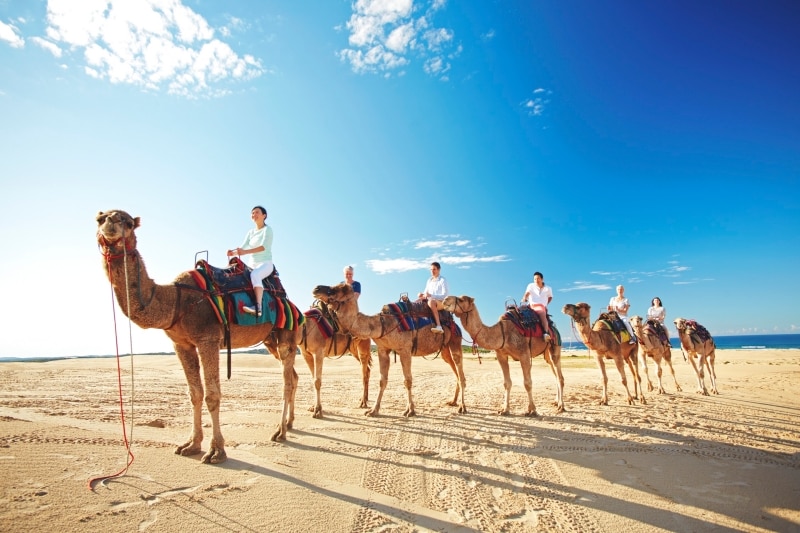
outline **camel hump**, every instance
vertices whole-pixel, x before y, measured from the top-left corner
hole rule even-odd
[[[687,329],[691,329],[696,335],[702,343],[712,339],[711,335],[706,328],[698,323],[694,320],[687,320],[686,323]],[[691,331],[690,334],[691,337]]]

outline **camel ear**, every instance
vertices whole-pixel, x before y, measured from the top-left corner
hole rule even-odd
[[[133,229],[140,227],[140,217],[135,217],[133,220]]]
[[[96,216],[96,221],[98,224],[102,224],[107,216],[104,212],[100,211],[99,211]]]
[[[469,296],[465,296],[464,299],[468,301],[470,304],[474,303],[474,298],[473,298]]]

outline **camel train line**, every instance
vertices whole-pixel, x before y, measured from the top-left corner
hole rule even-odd
[[[316,401],[310,409],[316,419],[323,415],[320,394],[323,359],[350,353],[361,363],[364,388],[360,405],[369,417],[378,415],[388,379],[390,354],[393,350],[400,359],[408,398],[404,416],[415,416],[411,367],[412,357],[440,353],[455,375],[454,398],[446,403],[461,413],[467,413],[461,331],[454,321],[443,322],[444,333],[432,333],[430,328],[406,329],[400,326],[405,319],[385,312],[375,315],[362,315],[350,285],[316,286],[312,294],[326,307],[318,312],[313,309],[301,314],[285,295],[278,295],[279,308],[286,309],[287,319],[241,325],[234,320],[232,309],[220,303],[226,295],[203,284],[195,271],[182,272],[170,284],[160,285],[149,277],[137,245],[136,231],[141,221],[118,209],[97,213],[97,241],[103,260],[103,267],[122,312],[139,327],[162,329],[170,339],[184,371],[192,410],[191,431],[185,442],[174,451],[183,457],[203,453],[202,402],[210,413],[212,435],[208,451],[201,458],[202,463],[219,464],[227,459],[220,424],[221,389],[219,371],[219,355],[222,348],[244,348],[263,343],[282,365],[283,397],[280,420],[270,439],[282,442],[294,423],[298,376],[294,367],[298,347],[312,374]],[[511,386],[509,358],[520,363],[528,400],[525,416],[538,416],[532,395],[531,360],[541,354],[553,372],[556,386],[555,407],[558,413],[565,411],[560,342],[526,333],[504,316],[494,325],[485,325],[471,296],[449,296],[442,302],[446,313],[456,315],[477,345],[495,352],[503,374],[504,398],[498,414],[509,415]],[[637,398],[646,403],[638,372],[637,346],[641,346],[643,359],[650,356],[658,367],[658,392],[665,392],[661,380],[661,361],[667,364],[674,375],[669,350],[664,350],[642,330],[640,345],[619,342],[610,329],[590,325],[588,304],[565,305],[563,312],[573,318],[582,341],[595,355],[603,378],[601,404],[608,404],[606,359],[615,360],[630,405]],[[714,366],[715,349],[713,339],[696,323],[680,318],[675,320],[682,346],[697,374],[699,393],[708,394],[704,381],[704,369],[708,369],[712,393],[718,394]],[[372,408],[367,408],[372,342],[377,346],[380,374],[379,392]],[[623,365],[628,364],[634,377],[634,395],[630,394]]]

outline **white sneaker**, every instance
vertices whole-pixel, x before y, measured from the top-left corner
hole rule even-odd
[[[258,315],[258,307],[254,306],[244,306],[243,305],[242,310],[246,313],[254,315]]]
[[[431,328],[431,331],[435,333],[443,333],[443,329],[439,326],[435,326]]]

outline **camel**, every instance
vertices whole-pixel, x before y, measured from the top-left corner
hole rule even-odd
[[[528,405],[524,416],[538,416],[532,394],[532,381],[531,376],[532,358],[544,353],[544,359],[550,366],[556,381],[556,400],[557,414],[564,411],[563,391],[564,381],[560,362],[561,347],[556,345],[556,341],[548,342],[541,337],[526,337],[508,320],[501,319],[492,326],[484,326],[473,297],[463,295],[459,297],[447,296],[443,302],[443,308],[455,314],[476,344],[485,349],[494,350],[503,373],[505,395],[503,405],[498,414],[507,416],[510,411],[510,393],[512,382],[510,377],[509,358],[520,363],[523,375],[523,383],[528,396]]]
[[[677,318],[673,321],[677,329],[684,355],[688,354],[688,359],[692,366],[697,376],[698,382],[698,393],[707,396],[709,393],[704,381],[704,368],[708,369],[709,377],[711,381],[711,392],[714,394],[719,394],[716,383],[715,364],[715,344],[713,340],[710,336],[707,340],[703,340],[697,333],[697,331],[685,318]],[[699,362],[695,362],[696,357],[699,357]]]
[[[174,453],[184,456],[191,456],[202,452],[202,404],[204,400],[212,421],[212,436],[209,450],[201,459],[204,464],[218,464],[227,460],[219,415],[221,393],[219,371],[219,350],[224,347],[224,329],[211,305],[207,302],[206,295],[188,271],[179,274],[171,284],[159,285],[148,276],[142,257],[138,250],[135,229],[140,226],[140,219],[120,210],[110,210],[96,215],[98,243],[103,256],[103,266],[113,288],[119,306],[128,318],[140,327],[162,329],[171,340],[186,377],[193,416],[191,433],[186,442],[178,446]],[[294,418],[294,401],[298,379],[294,366],[296,347],[294,330],[274,329],[272,324],[265,323],[257,326],[230,325],[230,345],[235,348],[249,347],[263,342],[282,363],[284,387],[281,420],[271,440],[285,440],[287,429],[291,429]]]
[[[368,408],[368,397],[369,381],[371,370],[371,342],[369,338],[357,338],[345,333],[336,333],[329,337],[324,336],[319,326],[319,320],[326,320],[322,313],[316,313],[312,310],[306,313],[306,320],[301,327],[296,330],[295,339],[296,343],[299,347],[312,375],[315,395],[315,404],[309,409],[313,414],[313,418],[322,418],[322,409],[320,391],[321,387],[323,362],[326,357],[336,357],[350,353],[360,362],[362,370],[363,386],[363,393],[359,407]]]
[[[621,342],[611,330],[605,328],[600,322],[596,322],[594,328],[590,323],[590,306],[586,303],[566,304],[561,311],[572,318],[577,326],[577,330],[582,341],[590,351],[595,353],[595,357],[602,374],[603,381],[602,388],[602,396],[599,402],[600,405],[608,405],[608,378],[606,372],[604,359],[614,360],[627,394],[627,401],[629,405],[633,404],[635,398],[640,398],[641,404],[646,404],[644,393],[637,385],[641,382],[638,370],[637,345]],[[628,386],[624,367],[626,362],[630,368],[634,378],[634,394],[632,397]]]
[[[378,357],[380,366],[380,387],[375,403],[372,408],[366,411],[366,416],[375,416],[379,414],[382,399],[388,380],[388,372],[390,360],[390,352],[394,351],[400,358],[407,395],[407,406],[402,416],[409,417],[416,415],[412,392],[411,356],[423,356],[441,352],[442,358],[451,368],[456,377],[456,387],[453,399],[446,404],[458,407],[458,413],[462,414],[467,412],[464,397],[466,381],[463,369],[462,338],[445,326],[443,333],[434,333],[428,328],[404,331],[399,328],[399,320],[393,315],[384,313],[376,315],[366,315],[359,312],[358,303],[350,286],[345,283],[341,283],[332,287],[320,285],[313,290],[314,297],[326,303],[335,314],[338,323],[342,330],[361,338],[371,338],[377,346]]]
[[[630,318],[630,322],[639,341],[641,359],[641,364],[644,370],[648,385],[648,391],[653,391],[654,387],[650,379],[647,364],[647,357],[650,357],[654,362],[657,368],[658,394],[665,394],[665,390],[662,383],[662,361],[668,365],[675,383],[676,391],[683,391],[677,381],[671,359],[671,346],[667,343],[663,342],[656,332],[649,327],[645,327],[642,317],[635,315]]]

